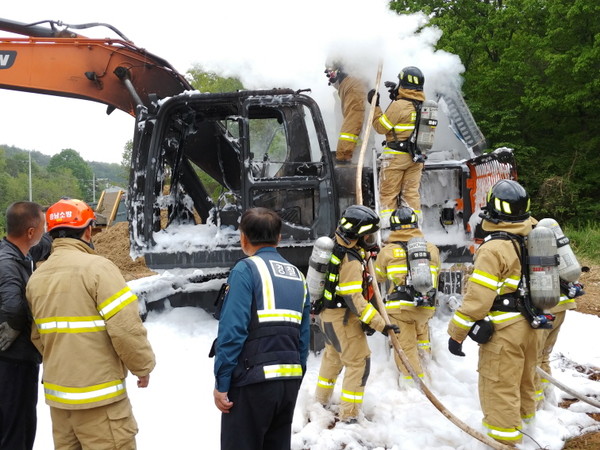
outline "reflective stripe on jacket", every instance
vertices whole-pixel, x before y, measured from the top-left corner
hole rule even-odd
[[[385,135],[387,142],[399,142],[406,141],[415,129],[417,113],[411,100],[422,102],[426,100],[423,91],[419,91],[407,89],[400,89],[397,99],[390,104],[384,113],[380,107],[375,107],[375,112],[374,119],[372,124],[377,133]],[[388,147],[384,147],[384,153],[394,154],[397,153],[406,153],[406,151],[394,150]]]
[[[508,312],[492,311],[494,301],[498,295],[515,292],[521,275],[521,267],[520,256],[510,240],[494,239],[482,243],[475,254],[473,275],[468,279],[466,292],[461,306],[455,313],[449,323],[448,332],[453,339],[462,342],[475,322],[489,315],[497,330],[518,321],[525,320],[524,316],[517,312]],[[514,223],[501,222],[497,225],[484,220],[483,225],[485,231],[503,231],[522,236],[526,236],[532,228],[532,223],[529,219],[524,222]]]
[[[27,286],[27,297],[36,325],[32,330],[32,340],[43,356],[45,403],[63,409],[87,409],[119,401],[126,396],[125,379],[128,370],[137,376],[147,376],[154,367],[155,358],[139,315],[137,298],[127,285],[118,268],[109,260],[96,254],[89,246],[80,240],[69,238],[61,238],[54,241],[52,254],[31,277]]]

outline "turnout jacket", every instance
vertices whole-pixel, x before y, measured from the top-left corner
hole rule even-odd
[[[401,230],[395,230],[390,233],[386,245],[382,248],[377,257],[375,264],[376,275],[378,283],[387,280],[391,280],[390,292],[393,292],[395,286],[406,286],[406,280],[410,269],[405,248],[407,241],[414,237],[423,237],[422,231],[416,228]],[[427,241],[427,249],[430,255],[430,270],[432,278],[432,284],[435,289],[438,285],[438,275],[440,263],[439,249],[433,244]],[[414,307],[414,302],[406,300],[386,301],[386,309],[397,308]],[[400,244],[396,242],[404,242],[404,247]]]
[[[216,383],[215,388],[220,392],[228,392],[231,386],[241,386],[268,381],[287,379],[301,379],[306,366],[310,336],[310,299],[306,282],[302,273],[280,255],[274,247],[262,247],[253,256],[237,261],[228,278],[229,287],[220,314],[214,368]]]
[[[406,141],[415,130],[417,113],[412,101],[413,100],[421,102],[425,101],[425,95],[423,91],[401,88],[396,99],[388,107],[384,114],[380,106],[376,106],[374,115],[373,126],[377,133],[385,135],[387,143]],[[408,153],[405,151],[401,152],[390,148],[386,146],[383,153]]]
[[[460,342],[464,340],[475,321],[480,320],[489,315],[497,331],[515,322],[526,320],[524,316],[518,311],[511,312],[493,311],[493,304],[496,296],[516,292],[521,276],[520,248],[518,254],[511,240],[493,239],[482,243],[475,254],[473,272],[468,281],[466,292],[462,304],[452,317],[448,327],[448,332],[453,339]],[[497,224],[484,220],[482,224],[483,229],[488,232],[503,231],[521,236],[525,236],[531,231],[534,221],[530,218],[522,222],[515,223],[501,222]]]
[[[341,262],[338,281],[334,298],[326,303],[331,303],[326,308],[345,307],[352,313],[346,316],[348,322],[358,320],[376,330],[381,332],[385,326],[385,322],[372,304],[365,299],[365,274],[366,272],[365,261],[362,257],[359,260],[354,254],[347,252],[344,256]],[[337,235],[335,237],[338,244],[348,248],[352,248],[362,256],[364,252],[360,247],[356,246],[356,241],[352,241],[348,247]]]
[[[117,267],[109,260],[99,255],[83,241],[71,238],[59,238],[54,241],[52,255],[31,277],[27,286],[27,297],[35,323],[31,332],[32,341],[43,355],[43,380],[46,402],[50,406],[62,409],[88,409],[116,402],[126,397],[125,380],[128,370],[137,376],[147,376],[155,366],[155,357],[140,318],[136,295],[130,290]]]
[[[25,295],[25,287],[34,269],[35,261],[28,255],[23,255],[19,248],[5,238],[0,243],[0,323],[7,322],[10,327],[21,332],[6,351],[0,351],[0,358],[29,362],[37,364],[41,363],[41,355],[30,341],[31,316]]]
[[[340,99],[343,118],[337,145],[336,156],[339,159],[351,159],[355,147],[359,139],[365,117],[365,105],[366,91],[364,83],[358,78],[351,76],[347,76],[341,82],[338,88],[338,92]]]

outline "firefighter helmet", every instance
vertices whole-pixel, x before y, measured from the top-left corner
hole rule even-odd
[[[63,198],[51,206],[50,206],[46,212],[47,231],[60,228],[77,229],[83,229],[90,225],[96,219],[94,211],[84,202],[80,200],[67,198]]]
[[[418,218],[416,213],[409,207],[405,206],[397,209],[393,211],[390,217],[390,228],[392,231],[396,230],[418,228]]]
[[[493,222],[503,221],[506,222],[520,222],[525,220],[530,217],[530,201],[529,196],[524,188],[517,182],[513,180],[503,179],[494,184],[487,194],[487,202],[485,209],[484,218]]]
[[[399,81],[399,87],[402,88],[415,90],[422,91],[424,83],[424,78],[423,74],[419,68],[413,66],[409,66],[402,69],[398,75]]]
[[[342,215],[336,233],[349,240],[355,240],[366,235],[374,233],[379,230],[379,217],[374,211],[367,207],[362,205],[352,205],[347,208]]]

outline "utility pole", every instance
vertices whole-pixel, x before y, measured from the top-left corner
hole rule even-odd
[[[29,179],[28,177],[29,183],[29,200],[31,203],[32,199],[32,182],[31,163],[31,150],[29,150],[29,162],[28,173]]]
[[[96,186],[95,173],[93,173],[92,185],[93,195],[93,201],[95,204],[96,200]]]

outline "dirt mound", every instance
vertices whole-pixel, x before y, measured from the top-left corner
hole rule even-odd
[[[127,222],[119,222],[98,232],[93,236],[93,240],[96,251],[101,255],[109,259],[117,265],[121,271],[126,281],[128,281],[157,274],[147,267],[143,258],[139,257],[133,260],[130,255],[130,245],[128,227]]]

